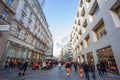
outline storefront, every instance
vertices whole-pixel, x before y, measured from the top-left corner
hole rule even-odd
[[[111,47],[109,46],[98,50],[97,49],[97,53],[98,61],[102,61],[106,62],[106,67],[108,72],[116,74],[119,74],[118,71],[116,63],[114,56],[114,54]]]
[[[19,45],[19,44],[11,42],[10,43],[7,50],[6,59],[11,59],[9,60],[16,64],[21,60],[24,59],[24,60],[28,58],[28,55],[29,49]]]

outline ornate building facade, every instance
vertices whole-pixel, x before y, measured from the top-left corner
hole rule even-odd
[[[1,36],[0,37],[0,66],[2,67],[7,59],[9,59],[16,62],[20,60],[21,59],[28,59],[32,62],[33,61],[43,61],[45,58],[45,54],[49,49],[53,49],[53,42],[52,35],[49,29],[49,26],[47,22],[44,14],[38,1],[36,0],[1,0],[0,3],[0,25],[8,26],[9,24],[10,28],[8,31],[3,31],[5,30],[0,31]],[[4,36],[5,34],[3,33],[6,33],[6,36]]]

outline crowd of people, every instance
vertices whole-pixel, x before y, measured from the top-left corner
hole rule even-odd
[[[5,63],[4,70],[6,70],[8,73],[10,69],[12,70],[13,69],[17,69],[15,68],[19,69],[18,76],[22,76],[26,74],[25,73],[28,67],[32,69],[33,70],[48,70],[52,68],[53,66],[57,65],[57,62],[49,61],[38,62],[38,61],[31,62],[28,60],[20,59],[22,60],[15,61],[8,59],[7,59]]]
[[[9,68],[11,68],[11,69],[16,67],[20,70],[19,71],[18,75],[21,76],[25,75],[26,69],[27,71],[28,66],[31,67],[32,70],[48,70],[52,68],[54,66],[58,64],[59,70],[61,70],[61,67],[64,66],[68,76],[70,76],[70,73],[73,66],[75,72],[77,73],[79,71],[81,79],[83,77],[83,73],[85,74],[85,78],[88,80],[90,80],[90,75],[89,77],[90,72],[92,74],[92,78],[95,80],[96,79],[96,75],[95,70],[96,72],[95,65],[99,74],[99,76],[104,77],[102,76],[107,75],[107,71],[106,62],[104,61],[99,61],[96,65],[92,63],[88,62],[89,63],[85,62],[81,63],[75,62],[65,61],[67,62],[58,62],[60,63],[49,61],[45,61],[41,62],[35,61],[30,63],[28,60],[26,60],[22,59],[24,60],[19,60],[19,61],[15,63],[12,61],[8,60],[6,61],[4,69],[8,70],[6,71],[9,72]]]
[[[66,61],[64,64],[65,69],[68,77],[70,77],[70,73],[72,69],[73,66],[75,72],[77,73],[78,71],[80,74],[80,78],[83,78],[83,72],[84,74],[86,79],[89,80],[90,80],[90,78],[89,74],[92,74],[92,78],[95,80],[96,80],[96,70],[99,72],[99,76],[104,77],[102,76],[107,75],[107,71],[106,64],[104,61],[99,61],[95,66],[95,64],[88,62],[89,63],[85,62],[81,63],[75,62]],[[59,62],[58,67],[59,65],[59,70],[61,70],[61,66],[63,65],[60,65],[64,62]],[[96,65],[96,68],[95,67]]]

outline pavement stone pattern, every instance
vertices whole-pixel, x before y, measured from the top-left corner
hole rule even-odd
[[[27,69],[29,70],[27,70],[25,75],[21,77],[20,77],[17,75],[19,71],[20,70],[16,69],[11,70],[8,72],[4,70],[0,70],[0,80],[86,80],[85,77],[81,78],[79,76],[79,72],[77,73],[74,72],[74,70],[73,68],[70,74],[71,74],[71,77],[67,77],[67,75],[64,68],[62,68],[61,72],[58,68],[58,66],[57,66],[55,67],[50,70],[38,70],[40,71],[36,70]],[[103,78],[99,76],[97,72],[96,71],[97,76],[96,74],[96,80],[120,80],[120,76],[115,75],[111,74],[109,74],[103,77]],[[90,76],[90,80],[93,80],[91,76],[91,73]]]

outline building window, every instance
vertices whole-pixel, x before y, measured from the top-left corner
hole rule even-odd
[[[80,5],[81,8],[83,4],[83,0],[81,0]]]
[[[120,20],[120,5],[115,9],[117,10],[115,10]]]
[[[79,10],[77,13],[77,17],[79,17]]]
[[[23,8],[26,12],[27,10],[27,5],[25,3]]]
[[[78,25],[80,26],[80,18],[78,21]]]
[[[94,12],[93,13],[93,17],[95,17],[97,15],[100,10],[98,6],[96,6]]]
[[[89,7],[91,0],[86,0],[86,4],[87,8]]]
[[[28,25],[27,25],[30,29],[31,21],[28,21]]]
[[[83,44],[83,42],[81,42],[80,44],[82,51],[84,49]]]
[[[1,16],[0,17],[2,20],[6,20],[8,13],[9,12],[5,9],[4,9]]]
[[[22,23],[25,16],[22,12],[20,19],[19,19]]]
[[[32,11],[30,14],[30,17],[32,17]]]
[[[25,33],[24,36],[24,40],[26,40],[28,35],[28,33]]]
[[[11,6],[13,1],[14,0],[7,0],[7,5]]]
[[[17,38],[19,38],[19,34],[21,30],[18,26],[16,32],[17,32],[16,35]]]
[[[37,28],[37,25],[34,26],[34,32]]]
[[[89,35],[85,38],[86,46],[86,47],[90,46],[91,43]]]
[[[96,17],[100,10],[98,4],[96,0],[94,3],[94,4],[91,9],[89,13],[92,17],[93,20],[95,17]]]
[[[84,17],[85,13],[84,7],[81,13],[81,16]]]
[[[86,0],[86,2],[90,2],[92,0]]]
[[[86,28],[87,26],[87,20],[85,20],[83,24],[83,27]]]
[[[38,29],[38,34],[40,31],[40,29]]]
[[[106,31],[104,23],[102,23],[99,27],[95,29],[96,37],[97,35],[97,40],[101,39],[102,38],[107,35],[107,31]]]

